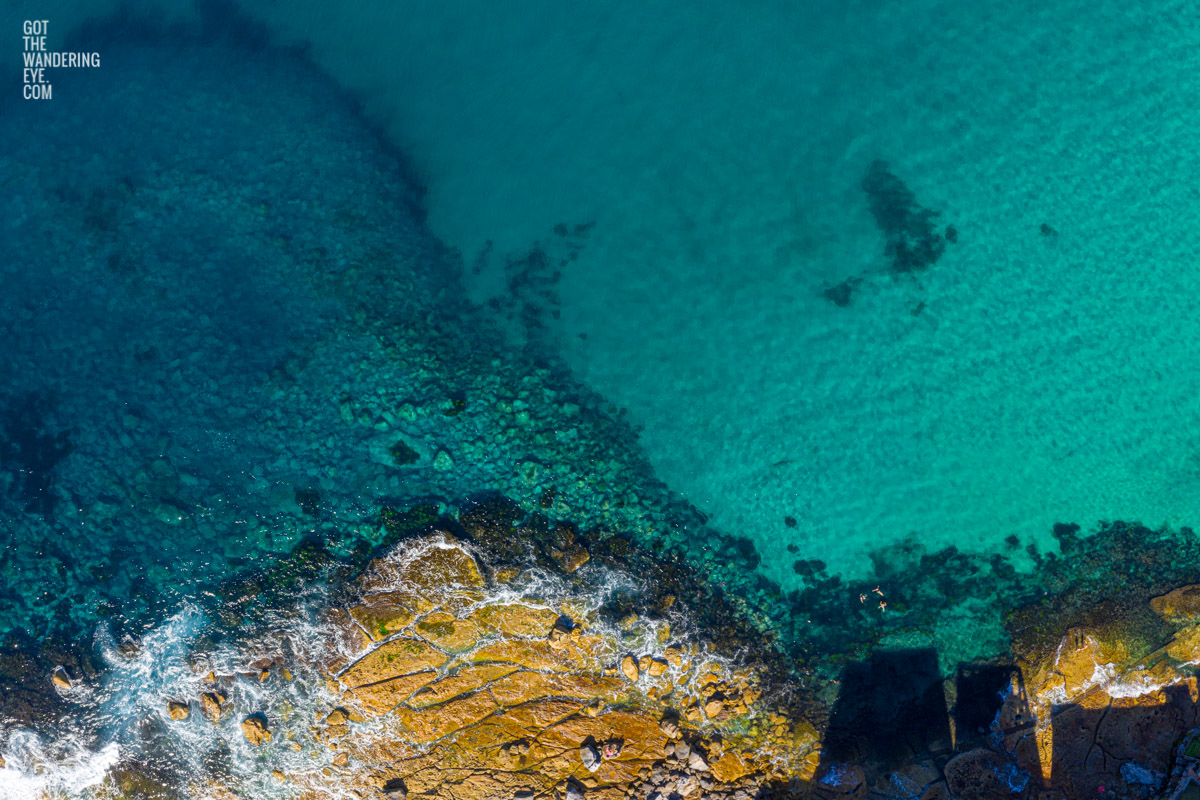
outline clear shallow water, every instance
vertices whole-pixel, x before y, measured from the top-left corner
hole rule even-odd
[[[266,14],[278,28],[317,42],[317,57],[349,85],[359,87],[427,171],[431,227],[470,258],[492,240],[495,254],[518,253],[562,222],[596,222],[577,260],[563,264],[551,326],[567,363],[643,428],[642,443],[658,474],[724,528],[754,538],[771,578],[793,583],[788,543],[852,575],[866,571],[870,550],[911,533],[934,546],[998,549],[1009,534],[1049,546],[1052,523],[1120,518],[1184,525],[1198,516],[1190,292],[1197,279],[1192,226],[1196,78],[1189,68],[1197,42],[1183,3],[1096,8],[1091,3],[913,3],[700,4],[632,3],[589,11],[531,4],[539,13],[515,15],[479,3],[444,3],[385,42],[355,14]],[[959,230],[959,243],[917,279],[870,278],[849,308],[838,308],[821,295],[825,287],[887,265],[860,181],[873,158],[884,158],[923,204]],[[482,295],[496,290],[503,259],[493,254],[473,284]],[[365,13],[391,19],[381,3]]]

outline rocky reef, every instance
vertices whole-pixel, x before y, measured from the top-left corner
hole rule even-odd
[[[954,680],[940,681],[935,670],[922,681],[912,653],[906,654],[908,686],[881,686],[879,663],[887,654],[873,655],[873,688],[857,685],[854,692],[874,692],[874,703],[857,717],[850,732],[836,730],[840,718],[837,706],[823,738],[823,757],[812,790],[822,797],[1016,798],[1047,800],[1101,797],[1137,798],[1176,797],[1194,781],[1200,748],[1191,746],[1200,718],[1200,694],[1194,668],[1200,661],[1200,588],[1188,585],[1151,600],[1147,607],[1175,629],[1164,644],[1147,653],[1122,625],[1072,628],[1049,648],[1034,647],[1019,653],[1012,661],[961,667]]]
[[[504,506],[484,505],[458,519],[428,518],[369,560],[319,571],[309,549],[255,583],[274,606],[285,597],[268,585],[283,580],[295,607],[248,615],[239,635],[223,643],[205,634],[185,648],[159,652],[152,636],[112,647],[107,670],[29,661],[24,672],[40,674],[38,691],[55,698],[63,728],[108,688],[106,675],[126,671],[136,678],[121,702],[149,710],[136,723],[138,746],[124,741],[121,757],[86,797],[217,797],[523,799],[812,797],[944,800],[1175,797],[1199,782],[1200,747],[1192,733],[1200,726],[1200,585],[1185,585],[1140,601],[1160,627],[1129,623],[1144,617],[1131,599],[1124,612],[1051,634],[1060,619],[1044,614],[1042,627],[1029,625],[1032,612],[1017,613],[1012,658],[965,664],[946,677],[934,649],[879,646],[838,673],[835,699],[798,691],[786,663],[763,656],[761,638],[713,640],[690,594],[665,608],[654,579],[607,564],[602,547],[559,532],[508,540],[516,552],[507,558],[496,534]],[[0,770],[0,788],[7,776],[55,769],[50,759],[40,764],[11,762]],[[176,675],[162,685],[143,686],[146,675]],[[29,797],[78,796],[46,789]],[[651,602],[614,604],[616,598],[637,596]],[[187,638],[174,629],[162,633],[162,641]],[[420,514],[402,515],[413,527]]]
[[[338,643],[335,656],[321,665],[330,689],[329,707],[313,730],[313,738],[342,755],[343,769],[289,777],[313,798],[325,796],[331,783],[365,790],[404,791],[431,798],[571,796],[618,798],[639,790],[716,796],[814,771],[817,740],[813,727],[789,721],[760,704],[759,676],[752,670],[734,668],[703,644],[678,638],[669,623],[629,618],[616,628],[606,625],[587,598],[566,596],[552,602],[532,595],[535,575],[510,568],[488,571],[446,533],[411,541],[373,564],[357,585],[357,604],[330,612],[328,619]]]
[[[934,223],[941,213],[924,207],[917,201],[915,194],[904,181],[892,172],[886,161],[876,159],[868,166],[860,185],[867,198],[869,211],[885,241],[884,255],[887,260],[886,272],[896,275],[920,273],[933,266],[945,252],[947,244],[958,242],[958,230],[953,224],[940,231]],[[855,291],[863,281],[863,276],[852,276],[838,284],[824,288],[823,295],[840,308],[850,305]],[[924,306],[922,302],[912,313],[916,317]]]
[[[886,254],[890,260],[892,272],[901,273],[921,271],[933,265],[945,251],[946,238],[936,230],[934,223],[938,213],[920,206],[910,188],[890,170],[887,163],[881,160],[874,160],[868,168],[861,185],[868,198],[870,210],[880,230],[886,238]]]
[[[237,641],[220,642],[208,635],[165,660],[145,661],[154,645],[135,642],[114,655],[113,671],[149,665],[148,673],[177,675],[163,687],[134,689],[149,714],[137,723],[140,741],[109,769],[99,787],[102,797],[213,797],[229,800],[259,797],[511,798],[703,797],[741,799],[798,787],[813,777],[820,755],[817,728],[780,704],[765,667],[747,649],[735,654],[714,646],[680,604],[667,612],[613,614],[612,598],[643,591],[643,580],[604,565],[576,543],[559,564],[541,565],[527,553],[520,564],[482,557],[483,548],[434,524],[427,532],[408,536],[365,564],[359,574],[325,587],[319,607],[301,611],[306,593],[295,585],[294,606],[276,614],[248,614]],[[101,674],[69,677],[57,671],[45,676],[46,688],[79,710],[108,689]],[[8,765],[29,772],[55,768],[48,763]],[[172,749],[180,742],[190,743],[187,756]]]

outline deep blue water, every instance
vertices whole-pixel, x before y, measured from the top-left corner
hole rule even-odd
[[[426,228],[421,169],[390,143],[341,89],[296,50],[266,45],[266,33],[222,8],[202,26],[172,28],[120,16],[85,25],[64,46],[103,52],[103,68],[56,76],[56,100],[40,104],[8,100],[3,121],[8,185],[22,187],[3,196],[3,380],[4,554],[4,630],[34,638],[90,636],[99,622],[136,635],[188,602],[218,606],[223,582],[263,569],[304,542],[344,559],[360,559],[386,539],[381,510],[422,503],[450,514],[494,493],[587,527],[602,524],[661,546],[688,541],[679,526],[700,519],[653,478],[630,428],[604,399],[573,379],[561,357],[538,338],[539,320],[522,306],[537,301],[550,254],[530,258],[511,304],[478,305],[467,297],[463,259]],[[563,238],[586,238],[590,225],[580,224]]]
[[[312,365],[343,362],[363,334],[354,312],[404,319],[431,308],[455,278],[441,248],[420,231],[419,192],[398,160],[358,118],[333,85],[298,59],[274,57],[209,38],[182,50],[165,33],[119,24],[85,30],[77,41],[104,52],[103,71],[62,72],[53,86],[62,102],[24,103],[7,98],[3,133],[9,190],[4,196],[3,357],[4,414],[6,626],[42,635],[66,620],[86,630],[99,614],[158,612],[245,565],[288,549],[305,534],[357,523],[364,512],[351,451],[362,439],[338,417],[338,400],[354,389],[353,372]],[[295,497],[303,491],[321,495],[319,510],[302,513]],[[383,257],[409,268],[381,279]]]

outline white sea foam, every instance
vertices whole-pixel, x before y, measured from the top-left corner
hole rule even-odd
[[[123,652],[106,629],[97,632],[97,648],[105,668],[94,686],[81,682],[64,696],[71,709],[54,734],[45,737],[20,728],[3,731],[5,768],[0,771],[0,799],[41,800],[84,797],[120,762],[127,761],[164,771],[192,784],[194,797],[205,796],[205,755],[219,749],[228,753],[228,780],[259,797],[288,796],[289,790],[269,776],[273,768],[297,774],[329,765],[330,753],[302,757],[284,743],[283,734],[300,732],[312,720],[324,697],[323,683],[302,664],[291,667],[298,680],[237,678],[227,690],[234,711],[217,727],[199,715],[195,699],[212,688],[204,680],[208,667],[223,675],[249,672],[251,662],[265,653],[277,653],[284,638],[297,643],[296,650],[314,650],[322,633],[312,621],[293,618],[259,641],[216,648],[201,659],[204,669],[194,668],[190,659],[196,640],[211,626],[207,616],[195,606],[188,606],[145,635],[131,655]],[[249,713],[266,713],[275,737],[267,746],[256,748],[247,743],[237,722]],[[182,722],[169,719],[167,700],[192,701],[192,715]]]
[[[609,637],[618,642],[624,650],[642,656],[661,657],[669,644],[689,639],[699,642],[703,660],[726,666],[731,664],[734,656],[715,653],[696,633],[695,625],[680,605],[675,606],[662,619],[638,618],[632,625],[597,614],[601,607],[621,596],[636,596],[644,590],[644,583],[628,571],[613,569],[594,563],[587,563],[569,577],[538,567],[525,568],[513,581],[491,587],[481,599],[466,606],[459,614],[464,616],[483,606],[511,604],[548,609],[561,613],[568,610],[577,624],[586,618],[587,633]],[[375,579],[372,594],[413,589],[403,578],[405,568],[433,550],[460,548],[478,559],[478,554],[469,543],[450,541],[445,534],[438,533],[427,537],[401,542],[379,559],[373,571]],[[671,666],[666,673],[677,682],[684,674],[680,666]],[[342,654],[351,662],[365,655],[364,651]],[[400,635],[412,634],[411,627]]]
[[[1108,694],[1115,698],[1129,698],[1138,697],[1155,692],[1169,685],[1174,681],[1153,680],[1147,673],[1135,673],[1131,675],[1126,675],[1115,681],[1111,685],[1106,687]]]
[[[59,795],[74,796],[101,782],[109,770],[120,760],[120,749],[117,744],[111,742],[97,749],[88,748],[75,736],[67,736],[48,741],[29,731],[19,730],[8,735],[4,751],[5,767],[0,770],[0,796],[9,800],[43,800]]]
[[[333,753],[324,747],[295,749],[293,742],[307,742],[311,723],[333,709],[335,698],[326,691],[321,669],[337,648],[350,649],[332,633],[325,616],[328,607],[327,586],[304,586],[290,607],[270,611],[259,635],[196,648],[203,635],[214,632],[214,623],[198,606],[188,605],[144,635],[134,648],[123,647],[103,628],[96,633],[96,646],[104,668],[95,682],[81,680],[63,696],[71,709],[53,735],[42,736],[26,730],[0,731],[6,767],[0,771],[0,799],[37,800],[84,797],[117,765],[126,762],[177,777],[199,799],[214,769],[204,761],[209,753],[222,752],[219,780],[256,798],[288,797],[293,790],[270,775],[275,769],[301,781],[331,766]],[[660,656],[669,642],[688,637],[694,630],[684,613],[674,608],[668,619],[613,621],[595,612],[619,595],[636,595],[642,587],[634,575],[589,563],[568,578],[540,568],[528,568],[508,583],[491,588],[459,610],[462,616],[487,605],[518,604],[570,613],[588,632],[613,638],[623,649],[638,655]],[[373,592],[404,590],[403,569],[424,553],[454,547],[470,548],[437,535],[399,544],[376,563]],[[214,687],[205,680],[210,671],[225,677],[220,684],[232,711],[215,726],[199,713],[197,698]],[[266,715],[273,739],[261,746],[249,745],[241,731],[240,720],[255,712]],[[191,702],[192,714],[184,721],[170,719],[167,701]],[[380,719],[358,725],[364,736],[385,725]],[[258,664],[265,660],[274,662],[266,680],[260,681]],[[358,650],[341,654],[350,660],[364,655]],[[294,680],[283,679],[281,666],[286,665]],[[725,661],[706,651],[704,661]]]

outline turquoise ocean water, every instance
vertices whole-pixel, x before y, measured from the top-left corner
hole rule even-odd
[[[1198,32],[1187,4],[1000,3],[992,2],[671,4],[638,2],[585,12],[565,6],[533,16],[453,3],[405,28],[400,47],[376,50],[349,18],[337,33],[403,74],[431,77],[404,87],[385,112],[430,174],[430,227],[470,258],[493,240],[495,253],[518,253],[561,221],[595,221],[587,246],[563,269],[550,336],[578,375],[627,412],[658,475],[722,527],[754,539],[766,574],[788,586],[795,581],[788,544],[842,572],[864,574],[873,548],[911,533],[933,546],[996,550],[1010,534],[1049,546],[1052,523],[1128,519],[1177,525],[1196,520],[1200,495],[1192,292],[1198,269],[1193,225]],[[884,244],[859,184],[873,159],[882,159],[959,237],[935,266],[916,276],[866,278],[849,307],[835,307],[821,292],[847,278],[885,270]],[[360,74],[362,86],[382,86],[378,74]],[[343,63],[331,41],[327,63]]]
[[[138,715],[183,678],[164,665],[195,643],[243,636],[240,599],[264,587],[274,560],[301,547],[356,565],[389,537],[380,509],[421,505],[453,514],[487,493],[668,551],[769,622],[831,630],[858,613],[858,589],[812,578],[940,580],[961,562],[946,557],[925,576],[887,571],[902,542],[1004,558],[1023,571],[1058,544],[1054,524],[1126,520],[1176,528],[1200,521],[1200,372],[1195,366],[1200,239],[1195,231],[1200,29],[1186,4],[983,3],[613,3],[587,8],[548,3],[282,4],[160,4],[137,16],[62,0],[36,8],[6,3],[0,21],[11,34],[0,106],[0,521],[0,626],[13,653],[63,639],[95,644],[100,688],[78,730],[53,742],[29,731],[36,714],[5,719],[8,791],[71,787],[91,781],[139,738]],[[945,662],[1004,651],[1004,634],[983,597],[910,594]],[[20,101],[20,21],[48,17],[51,49],[100,51],[100,69],[53,72],[53,101]],[[940,255],[897,273],[897,241]],[[29,661],[2,664],[6,691],[24,691]],[[51,752],[64,766],[55,782],[33,777]],[[144,642],[139,661],[121,661],[122,637]],[[839,601],[795,592],[844,591]]]

